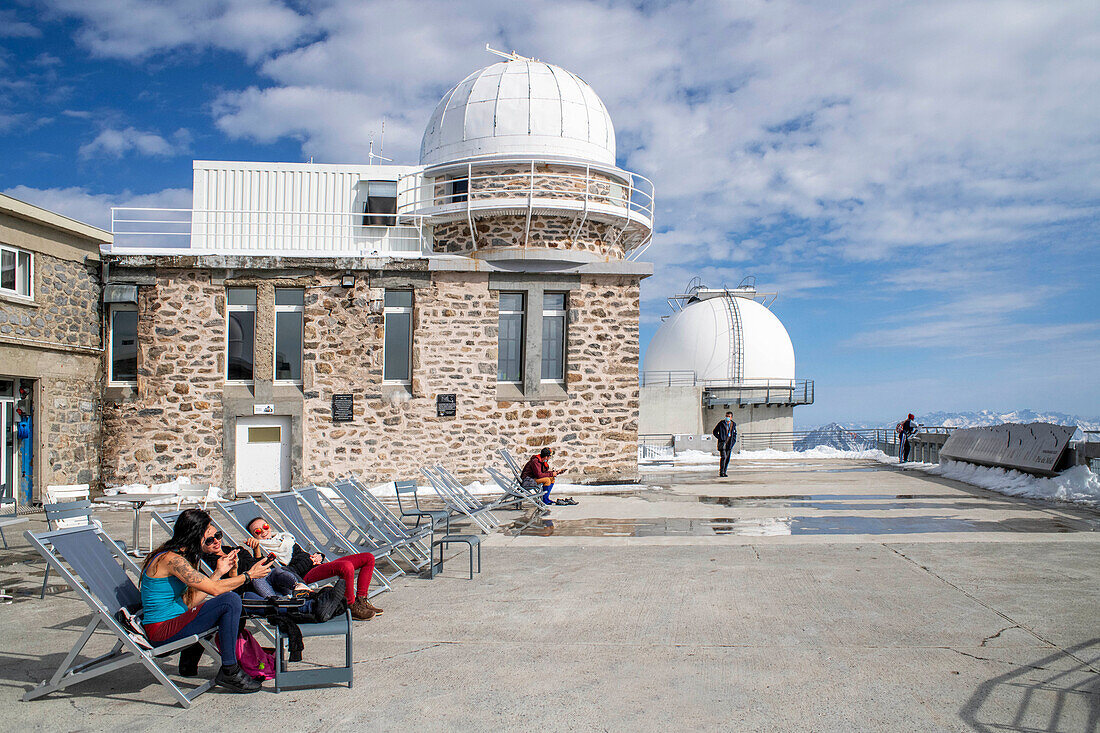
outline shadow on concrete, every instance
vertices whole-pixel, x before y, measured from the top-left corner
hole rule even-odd
[[[1100,637],[1055,653],[983,682],[960,710],[960,718],[973,729],[989,733],[1005,731],[1066,731],[1071,730],[1096,731],[1100,724]]]

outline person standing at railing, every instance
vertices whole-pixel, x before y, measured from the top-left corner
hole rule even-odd
[[[711,434],[716,438],[720,457],[720,470],[719,477],[726,477],[731,454],[737,438],[737,427],[733,419],[732,412],[727,412],[724,420],[720,421],[715,427]]]
[[[914,414],[909,413],[907,419],[896,426],[895,430],[899,440],[899,463],[907,462],[910,450],[910,437],[915,431],[916,426]]]

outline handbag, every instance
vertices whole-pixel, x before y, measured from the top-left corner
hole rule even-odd
[[[239,632],[236,642],[236,652],[238,663],[243,671],[254,678],[262,680],[273,679],[275,675],[275,657],[264,649],[247,629]]]

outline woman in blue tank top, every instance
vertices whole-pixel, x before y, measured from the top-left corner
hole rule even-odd
[[[206,512],[199,509],[188,509],[180,514],[174,526],[172,537],[147,557],[142,570],[141,585],[144,627],[148,638],[155,645],[164,644],[217,627],[222,665],[215,679],[216,683],[235,692],[253,692],[261,688],[260,682],[243,672],[236,659],[236,644],[242,608],[240,596],[233,592],[250,580],[262,578],[270,572],[270,563],[257,563],[244,574],[236,574],[236,549],[220,558],[213,574],[207,577],[196,568],[204,546],[217,546],[223,534],[215,528]]]

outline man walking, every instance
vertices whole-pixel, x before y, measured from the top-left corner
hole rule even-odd
[[[718,423],[712,432],[717,441],[717,445],[720,456],[720,477],[726,477],[731,454],[737,438],[737,426],[733,420],[732,412],[727,412],[724,420]]]

